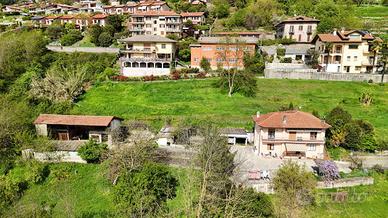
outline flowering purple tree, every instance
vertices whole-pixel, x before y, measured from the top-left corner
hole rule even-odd
[[[325,160],[317,163],[318,166],[318,170],[319,174],[326,182],[334,180],[340,178],[339,172],[338,168],[334,162],[329,160]]]

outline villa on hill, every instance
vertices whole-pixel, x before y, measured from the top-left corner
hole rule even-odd
[[[324,159],[325,130],[331,127],[331,126],[311,114],[301,111],[294,110],[288,111],[274,112],[261,115],[259,112],[252,118],[255,123],[254,138],[254,142],[255,152],[260,156],[268,156],[277,157],[292,156]]]

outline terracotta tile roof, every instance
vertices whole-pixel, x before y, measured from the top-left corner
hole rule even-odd
[[[341,42],[343,41],[340,36],[332,34],[318,34],[318,38],[319,37],[321,41],[326,42]]]
[[[59,17],[52,15],[48,15],[50,16],[47,16],[43,19],[56,19]]]
[[[362,41],[358,38],[354,39],[349,37],[349,35],[353,33],[357,33],[361,35],[363,40],[374,40],[375,38],[372,34],[364,31],[356,30],[352,30],[350,31],[339,31],[335,33],[325,34],[319,34],[314,38],[313,42],[315,42],[317,38],[324,42],[360,42]]]
[[[311,129],[326,129],[332,127],[326,123],[318,118],[309,113],[304,112],[295,110],[291,110],[293,111],[288,111],[274,112],[266,114],[261,115],[258,117],[254,116],[253,119],[259,126],[267,128],[288,128]]]
[[[188,17],[203,16],[204,14],[204,12],[182,12],[181,15],[183,17]]]
[[[72,15],[64,15],[57,18],[62,19],[73,19],[76,17]]]
[[[173,11],[148,11],[144,12],[136,12],[131,16],[180,16],[180,15]]]
[[[319,22],[319,20],[317,19],[305,16],[296,16],[289,18],[281,22],[287,22],[304,21],[311,22],[311,21],[315,22]]]
[[[91,17],[94,19],[104,19],[108,17],[108,15],[104,14],[97,14]]]
[[[113,116],[94,116],[72,115],[68,115],[48,114],[40,114],[36,120],[35,119],[34,124],[43,124],[60,125],[91,126],[101,126],[105,127],[109,126],[112,120],[116,118],[116,119],[120,119],[122,118],[117,118]]]

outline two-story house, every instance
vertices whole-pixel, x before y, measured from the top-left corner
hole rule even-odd
[[[135,77],[155,75],[155,76],[166,75],[170,75],[170,69],[171,65],[175,59],[176,41],[163,37],[156,35],[137,35],[132,37],[121,40],[119,41],[125,44],[125,48],[120,51],[121,56],[120,60],[121,64],[121,71],[122,75],[129,77]]]
[[[254,37],[201,37],[196,44],[190,44],[191,54],[191,67],[200,67],[200,63],[202,58],[206,58],[209,62],[212,69],[222,68],[227,69],[235,68],[239,69],[243,69],[243,58],[246,53],[253,55],[255,52],[258,39]]]
[[[276,28],[276,37],[279,38],[286,38],[293,39],[297,42],[302,43],[310,43],[314,37],[316,30],[317,26],[320,21],[314,18],[302,16],[295,16],[297,17],[292,17],[282,21],[275,26]]]
[[[184,23],[190,20],[194,25],[200,25],[204,23],[205,23],[205,19],[204,12],[182,12],[181,14],[183,24]]]
[[[358,30],[347,31],[341,30],[326,34],[318,34],[312,42],[315,46],[315,50],[320,53],[319,59],[318,61],[324,72],[349,73],[374,73],[377,69],[378,55],[377,57],[372,49],[372,40],[381,40],[375,37],[370,33]]]
[[[144,12],[136,12],[132,14],[129,20],[129,31],[134,35],[155,35],[166,36],[172,34],[181,35],[182,31],[182,25],[181,16],[173,11],[148,11]]]
[[[254,138],[254,144],[256,153],[261,156],[274,156],[278,157],[291,156],[295,156],[311,158],[324,158],[325,130],[331,127],[331,126],[311,114],[300,111],[293,110],[289,111],[274,112],[262,115],[258,112],[256,116],[252,117],[255,123]]]

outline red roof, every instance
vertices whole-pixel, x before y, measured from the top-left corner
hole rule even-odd
[[[259,126],[267,128],[286,128],[309,129],[326,129],[332,127],[326,123],[313,115],[309,113],[303,112],[302,111],[292,110],[293,111],[288,111],[274,112],[266,114],[261,115],[258,117],[254,115],[253,119]]]
[[[361,42],[361,40],[359,39],[354,39],[349,37],[349,35],[353,33],[357,33],[361,35],[361,39],[364,40],[374,40],[375,38],[373,35],[367,32],[356,30],[353,30],[349,31],[337,31],[333,33],[323,34],[319,34],[314,38],[313,43],[319,38],[321,41],[326,42]]]
[[[34,124],[41,124],[62,125],[87,126],[101,126],[105,127],[109,126],[112,120],[115,119],[120,119],[121,121],[121,118],[117,118],[113,116],[95,116],[73,115],[68,115],[48,114],[40,114],[36,120],[35,119]]]
[[[186,17],[192,17],[203,16],[204,14],[204,12],[185,12],[181,13],[181,16]]]
[[[47,16],[43,19],[56,19],[59,17],[52,15],[48,15],[50,16]]]
[[[148,11],[144,12],[136,12],[131,16],[180,16],[180,15],[173,11]]]
[[[108,17],[108,15],[104,14],[97,14],[92,17],[94,19],[104,19]]]
[[[73,19],[76,17],[72,15],[62,15],[64,16],[60,16],[59,19]]]

